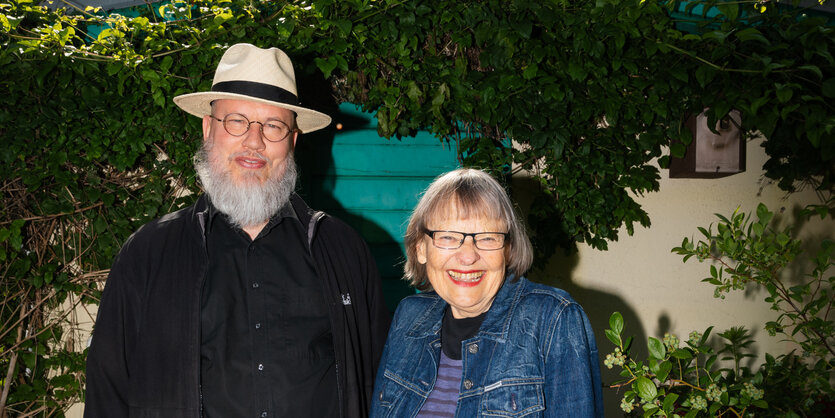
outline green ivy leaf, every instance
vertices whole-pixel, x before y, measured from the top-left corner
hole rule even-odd
[[[531,63],[526,67],[524,68],[523,73],[523,78],[527,80],[530,80],[537,76],[538,67],[536,63]]]
[[[353,27],[353,25],[352,21],[345,19],[340,19],[334,22],[335,24],[345,36],[350,34]]]
[[[666,354],[666,350],[663,343],[659,339],[652,337],[648,337],[648,348],[650,356],[655,359],[661,360],[665,358]]]
[[[665,382],[668,376],[672,369],[672,363],[668,361],[663,361],[665,362],[660,363],[658,367],[656,374],[657,379],[661,382]]]
[[[658,393],[657,388],[653,382],[649,379],[643,376],[639,376],[636,380],[633,385],[634,390],[638,393],[643,402],[649,402],[656,398]]]
[[[776,93],[777,98],[780,103],[785,103],[789,101],[793,95],[793,91],[791,87],[787,85],[782,85],[778,83]]]
[[[693,354],[688,350],[684,349],[675,349],[671,354],[672,357],[682,360],[687,360],[693,358]]]
[[[441,83],[443,84],[439,85],[432,99],[431,103],[433,109],[438,109],[445,102],[449,95],[449,89],[446,83]]]
[[[703,88],[713,79],[714,75],[714,70],[706,66],[701,66],[696,69],[695,76],[699,86]]]
[[[662,409],[666,412],[670,413],[673,412],[673,408],[675,407],[675,404],[679,397],[679,395],[675,393],[670,393],[665,397],[662,405]]]
[[[609,327],[615,334],[619,335],[622,333],[624,321],[622,316],[618,311],[611,313],[609,320]]]
[[[338,63],[337,59],[333,56],[330,56],[325,59],[319,58],[315,58],[314,62],[326,78],[330,76],[333,70],[337,67]]]
[[[735,36],[742,41],[756,41],[764,44],[769,46],[770,43],[762,34],[758,29],[754,28],[747,28],[736,32]]]
[[[758,400],[754,400],[752,403],[752,405],[758,407],[758,408],[767,409],[769,408],[768,403],[764,400],[760,399]]]
[[[819,66],[815,65],[805,65],[797,67],[800,69],[806,70],[811,72],[815,74],[815,75],[818,79],[822,79],[823,78],[823,74]]]
[[[715,7],[725,16],[731,21],[737,20],[739,15],[739,3],[718,3]]]
[[[681,159],[685,157],[687,147],[685,145],[679,142],[675,142],[670,144],[670,149],[671,155],[672,157]]]
[[[605,334],[610,341],[616,346],[620,347],[622,344],[622,342],[619,334],[616,333],[609,329],[605,329],[607,330],[604,330]]]

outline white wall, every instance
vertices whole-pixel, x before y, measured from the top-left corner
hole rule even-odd
[[[737,207],[747,213],[755,212],[758,203],[763,202],[773,211],[782,211],[781,220],[794,220],[796,210],[808,204],[820,202],[811,190],[788,195],[763,178],[762,164],[767,160],[759,139],[747,143],[746,172],[719,179],[669,179],[667,170],[661,170],[660,191],[635,198],[649,215],[652,225],[648,229],[637,226],[632,237],[622,230],[619,241],[609,243],[609,251],[599,251],[580,244],[578,254],[554,256],[545,271],[531,272],[533,279],[567,289],[586,310],[592,322],[602,357],[613,350],[613,345],[605,338],[604,329],[608,327],[608,317],[614,311],[620,311],[625,317],[625,335],[635,335],[637,346],[645,348],[647,336],[662,337],[665,331],[675,333],[684,341],[692,330],[702,331],[710,325],[715,326],[714,334],[733,326],[744,325],[755,335],[758,358],[752,363],[757,365],[764,360],[764,353],[782,354],[791,348],[788,344],[767,335],[763,327],[765,322],[777,318],[764,301],[765,290],[749,289],[732,293],[724,300],[713,298],[714,287],[700,280],[709,276],[709,263],[700,263],[694,258],[683,264],[681,256],[671,253],[672,248],[681,244],[683,237],[701,238],[697,227],[716,223],[715,212],[729,217]],[[835,224],[828,218],[824,221],[817,219],[800,227],[799,238],[814,238],[817,243],[821,237],[835,237]],[[613,389],[605,389],[607,416],[622,416],[618,406],[620,397]],[[620,378],[604,369],[604,384]]]

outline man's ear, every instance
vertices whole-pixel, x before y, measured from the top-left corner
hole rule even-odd
[[[298,138],[300,134],[300,131],[296,130],[294,130],[292,134],[292,149],[295,150],[296,145]]]
[[[206,142],[209,137],[209,136],[211,129],[212,118],[208,115],[204,115],[202,123],[203,135],[203,141]]]
[[[421,264],[427,264],[427,246],[426,239],[421,239],[416,245],[416,251],[417,261]]]

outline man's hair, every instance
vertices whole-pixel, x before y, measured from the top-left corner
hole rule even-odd
[[[507,273],[512,274],[518,278],[530,268],[533,258],[533,250],[524,225],[518,216],[504,189],[494,178],[480,170],[463,168],[446,173],[435,179],[425,192],[410,217],[404,240],[406,252],[406,262],[404,267],[405,279],[414,287],[422,291],[433,290],[426,276],[426,266],[417,261],[417,246],[424,238],[428,223],[432,218],[454,216],[456,220],[477,218],[496,221],[506,228],[508,234],[504,248]]]

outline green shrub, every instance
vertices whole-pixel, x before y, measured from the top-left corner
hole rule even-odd
[[[642,407],[645,416],[747,416],[750,412],[758,416],[804,417],[823,416],[835,407],[835,388],[831,385],[835,372],[835,314],[832,310],[835,299],[835,276],[831,276],[835,252],[835,243],[827,239],[822,241],[819,249],[812,259],[812,270],[806,274],[788,277],[787,268],[802,252],[800,240],[792,238],[791,226],[777,231],[770,226],[774,214],[760,203],[755,217],[736,212],[730,217],[719,215],[716,228],[698,228],[703,237],[698,242],[685,238],[681,246],[671,250],[687,260],[694,257],[700,261],[711,261],[710,276],[702,281],[715,286],[715,297],[722,298],[728,292],[756,285],[769,293],[765,300],[778,314],[776,320],[767,322],[764,327],[770,335],[779,335],[799,347],[799,351],[776,355],[766,354],[765,362],[755,371],[741,365],[742,360],[751,356],[752,337],[744,327],[734,327],[720,334],[723,347],[717,351],[709,343],[710,327],[702,333],[693,331],[683,346],[677,336],[667,334],[662,341],[651,336],[648,340],[649,359],[640,360],[629,357],[632,339],[622,337],[624,326],[620,313],[612,313],[606,335],[615,346],[615,352],[606,356],[605,367],[622,367],[621,374],[626,380],[614,386],[627,387],[621,407],[627,413]]]

